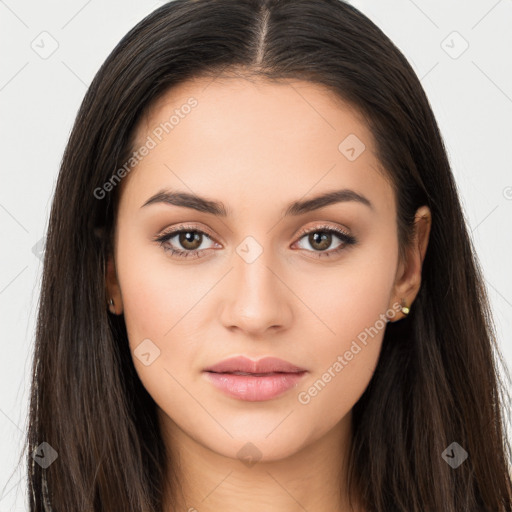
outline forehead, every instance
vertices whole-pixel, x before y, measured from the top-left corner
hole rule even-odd
[[[326,133],[330,132],[335,143],[347,128],[354,130],[367,145],[373,145],[373,137],[360,113],[354,107],[327,88],[319,84],[304,81],[283,79],[278,81],[269,81],[259,78],[243,78],[236,76],[221,76],[219,77],[197,77],[172,87],[153,103],[139,122],[135,132],[135,137],[138,142],[142,142],[145,136],[162,123],[170,122],[168,129],[176,135],[178,125],[188,117],[193,119],[185,124],[197,123],[201,127],[201,136],[214,134],[217,141],[225,134],[235,131],[240,135],[254,135],[255,129],[264,128],[258,135],[258,140],[264,139],[275,140],[275,135],[280,135],[280,141],[325,138]]]
[[[310,189],[313,194],[342,186],[362,191],[374,196],[374,202],[388,208],[394,207],[393,193],[375,153],[374,139],[363,117],[356,109],[325,87],[310,82],[282,80],[277,82],[223,76],[215,78],[196,78],[173,87],[155,102],[139,122],[135,132],[133,149],[137,150],[151,139],[152,149],[141,159],[123,182],[135,195],[148,194],[166,186],[204,194],[230,201],[227,195],[235,189],[244,197],[263,195],[269,199],[293,200],[306,195]]]

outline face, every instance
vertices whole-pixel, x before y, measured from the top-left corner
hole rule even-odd
[[[251,441],[264,461],[286,457],[315,442],[347,418],[371,379],[378,360],[387,318],[399,320],[398,303],[403,296],[410,305],[418,285],[418,265],[403,266],[398,260],[396,209],[394,192],[379,167],[372,135],[356,111],[320,86],[306,82],[263,83],[225,77],[214,81],[196,79],[174,88],[158,101],[137,128],[134,149],[139,151],[136,164],[123,179],[115,235],[114,259],[109,264],[108,290],[117,314],[124,313],[134,364],[141,381],[158,406],[163,423],[218,454],[235,458],[243,443]],[[235,355],[255,360],[274,356],[302,369],[303,373],[261,377],[225,375],[214,378],[205,369]],[[313,199],[342,190],[346,193],[321,200]],[[171,197],[164,194],[191,194]]]

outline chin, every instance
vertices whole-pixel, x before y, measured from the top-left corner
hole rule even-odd
[[[307,439],[298,432],[294,432],[292,438],[290,435],[290,429],[283,428],[279,433],[279,426],[273,433],[271,429],[266,428],[259,430],[256,428],[246,432],[242,435],[238,436],[232,431],[233,438],[226,439],[226,435],[214,440],[209,436],[206,446],[211,450],[225,457],[239,460],[248,467],[252,467],[257,462],[273,462],[285,459],[297,453],[304,447]]]

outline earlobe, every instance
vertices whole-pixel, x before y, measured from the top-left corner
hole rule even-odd
[[[123,311],[123,306],[120,287],[119,286],[115,264],[113,256],[109,254],[106,265],[106,282],[107,304],[109,311],[113,314],[120,315]]]

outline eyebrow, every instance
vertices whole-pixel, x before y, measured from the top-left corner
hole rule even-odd
[[[225,217],[229,216],[229,211],[222,202],[216,201],[185,192],[179,191],[161,190],[146,201],[141,208],[145,207],[152,204],[160,203],[189,208],[202,212],[211,214],[216,216]],[[302,200],[295,201],[289,204],[284,212],[284,216],[298,216],[336,203],[345,202],[355,202],[367,206],[374,211],[374,207],[370,200],[364,196],[350,189],[339,189],[322,194],[307,200]]]

